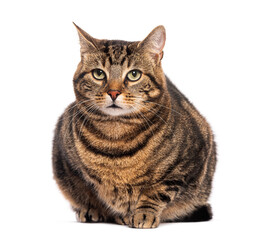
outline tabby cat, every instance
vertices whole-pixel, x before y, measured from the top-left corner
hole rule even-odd
[[[73,79],[76,101],[69,106],[60,118],[57,124],[53,144],[53,163],[54,177],[63,194],[70,202],[79,222],[113,222],[135,228],[155,228],[162,222],[187,221],[205,221],[212,218],[211,206],[207,203],[209,197],[216,163],[216,154],[212,131],[210,127],[206,121],[189,101],[170,81],[163,72],[161,62],[166,37],[164,26],[158,26],[142,41],[131,42],[116,40],[101,40],[93,38],[83,30],[74,24],[78,31],[81,48],[81,60],[78,66]]]

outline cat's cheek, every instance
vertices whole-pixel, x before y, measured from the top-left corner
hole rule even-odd
[[[159,97],[161,95],[161,91],[157,88],[153,88],[155,89],[151,89],[151,90],[147,92],[147,96],[151,98],[151,99],[155,99]]]
[[[87,99],[91,99],[92,100],[96,99],[96,94],[96,92],[91,90],[85,90],[83,93],[83,94]],[[97,97],[98,98],[100,99],[102,97],[100,96]]]

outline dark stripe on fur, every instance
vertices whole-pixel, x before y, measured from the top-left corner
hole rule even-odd
[[[163,193],[159,193],[158,195],[161,201],[164,202],[169,203],[171,200],[169,196]]]
[[[97,174],[95,170],[91,169],[84,165],[83,166],[83,167],[90,178],[96,181],[100,184],[102,183],[102,181],[100,177],[99,178],[99,174]]]
[[[184,182],[180,180],[165,180],[163,183],[164,185],[169,186],[174,186],[175,185],[180,186],[184,186]]]
[[[80,73],[78,77],[76,78],[78,79],[74,79],[74,83],[77,84],[79,81],[80,80],[85,76],[85,74],[89,73],[87,72],[84,72]]]
[[[179,188],[177,187],[168,187],[164,190],[168,192],[171,191],[178,192],[179,190]]]
[[[144,205],[136,208],[139,209],[152,209],[156,211],[156,208],[153,207],[148,205]]]
[[[138,143],[137,146],[131,149],[123,151],[119,149],[116,148],[112,149],[103,149],[105,148],[99,149],[95,148],[87,138],[83,135],[82,136],[81,134],[80,139],[85,147],[87,148],[87,150],[97,155],[100,155],[105,156],[111,158],[120,158],[134,155],[140,150],[148,143],[149,139],[150,138],[146,138],[143,142]],[[76,133],[78,136],[79,132],[79,129],[76,128]]]
[[[153,75],[148,73],[149,74],[146,74],[150,79],[156,86],[162,93],[163,91],[161,90],[163,90],[160,84],[158,83]]]
[[[126,56],[122,58],[124,59],[121,60],[121,65],[123,65],[126,59]]]

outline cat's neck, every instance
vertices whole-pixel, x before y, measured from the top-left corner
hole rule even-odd
[[[170,102],[170,98],[165,94],[158,102],[150,101],[146,101],[145,107],[143,107],[141,112],[136,113],[128,115],[114,116],[109,116],[97,111],[89,113],[82,106],[78,109],[81,113],[74,118],[74,122],[78,125],[79,129],[84,129],[86,134],[88,132],[99,137],[108,138],[111,140],[130,139],[135,138],[142,133],[149,132],[153,131],[156,127],[160,127],[164,123],[166,122],[170,115],[171,107]]]

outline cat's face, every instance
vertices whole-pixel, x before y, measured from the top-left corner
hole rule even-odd
[[[107,115],[116,116],[134,114],[140,114],[140,112],[149,111],[151,102],[157,101],[162,94],[165,83],[165,78],[160,63],[165,40],[165,29],[161,26],[153,30],[144,41],[140,42],[111,41],[94,39],[81,29],[77,27],[79,33],[81,46],[81,58],[82,58],[74,77],[74,88],[77,99],[77,101],[85,105],[88,112],[97,110]]]

